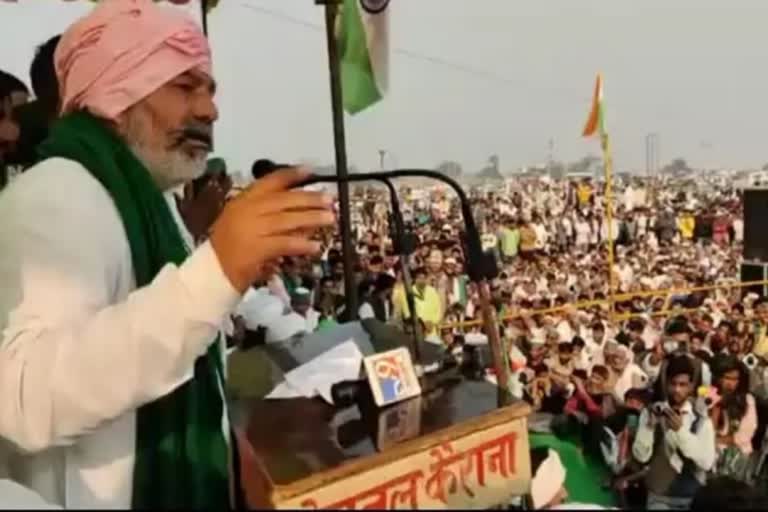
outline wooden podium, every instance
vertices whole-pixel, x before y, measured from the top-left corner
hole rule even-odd
[[[241,450],[243,483],[249,508],[286,509],[432,509],[460,508],[483,509],[509,503],[509,499],[529,493],[531,474],[527,428],[528,404],[521,402],[497,409],[497,388],[485,382],[462,380],[444,386],[415,399],[376,412],[361,412],[358,406],[338,410],[319,399],[242,400],[233,404]]]

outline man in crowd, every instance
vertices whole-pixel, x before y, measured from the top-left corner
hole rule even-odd
[[[6,167],[9,157],[15,149],[19,136],[19,130],[18,125],[13,117],[13,110],[9,92],[4,94],[0,91],[0,191],[6,184],[8,179]]]
[[[413,289],[416,312],[416,316],[425,324],[425,336],[432,337],[436,336],[438,325],[442,317],[442,307],[439,294],[434,286],[430,285],[428,279],[428,273],[426,268],[419,268],[413,273],[414,284]],[[405,307],[407,309],[407,303]]]
[[[38,48],[32,61],[29,75],[35,97],[33,101],[19,105],[14,110],[14,116],[20,131],[17,146],[9,160],[11,164],[27,168],[37,161],[36,147],[48,136],[50,124],[57,118],[60,105],[58,86],[54,63],[54,53],[61,36],[57,35],[51,38]]]
[[[28,101],[28,89],[18,78],[0,69],[0,190],[6,185],[10,178],[10,167],[12,156],[16,150],[19,140],[19,129],[18,122],[13,115],[15,109]]]
[[[388,274],[384,273],[380,273],[373,284],[373,292],[370,297],[366,298],[361,305],[359,311],[359,318],[362,320],[370,318],[374,318],[381,322],[389,322],[392,317],[392,307],[390,298],[395,284],[395,279]]]
[[[684,355],[678,355],[670,359],[665,369],[666,401],[657,402],[642,412],[639,419],[639,427],[633,446],[633,454],[638,461],[649,466],[646,475],[646,485],[648,489],[648,508],[654,510],[687,510],[696,493],[706,480],[706,473],[713,467],[716,457],[714,428],[709,417],[694,409],[693,403],[694,393],[695,371],[690,359]]]
[[[29,98],[29,90],[25,84],[15,76],[0,69],[0,96],[7,98],[12,108],[16,108],[28,102]]]
[[[195,22],[146,0],[112,0],[101,3],[64,33],[55,53],[63,116],[39,150],[44,159],[0,194],[0,283],[0,388],[0,436],[13,447],[2,468],[48,501],[66,508],[164,508],[227,509],[231,504],[232,437],[223,392],[222,344],[218,332],[249,286],[272,275],[279,257],[318,254],[321,245],[310,238],[317,228],[332,225],[331,199],[321,194],[291,189],[308,175],[295,169],[272,174],[227,204],[212,229],[209,240],[188,253],[163,193],[203,174],[211,144],[211,127],[217,116],[210,52],[206,39]]]

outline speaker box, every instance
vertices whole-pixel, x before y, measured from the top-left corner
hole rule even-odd
[[[758,262],[768,262],[768,229],[766,229],[768,222],[768,188],[750,188],[743,191],[744,220],[744,236],[743,257],[745,261]]]
[[[740,281],[743,282],[764,281],[768,280],[768,263],[756,262],[745,262],[741,264]],[[756,285],[742,288],[742,297],[751,292],[755,293],[762,297],[768,297],[768,285]]]

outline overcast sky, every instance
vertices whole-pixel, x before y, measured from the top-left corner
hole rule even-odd
[[[572,160],[599,150],[596,142],[580,139],[596,72],[604,71],[608,121],[618,169],[645,169],[645,134],[660,133],[662,162],[683,155],[695,166],[760,166],[768,161],[766,138],[768,114],[768,0],[392,0],[392,47],[390,93],[380,105],[347,120],[349,160],[363,168],[378,167],[378,149],[390,151],[388,165],[432,167],[442,160],[457,160],[467,171],[482,168],[490,154],[498,154],[503,169],[545,161],[553,138],[555,159]],[[322,10],[311,0],[222,0],[209,21],[220,93],[221,118],[217,128],[217,152],[239,168],[262,156],[284,161],[308,159],[324,163],[333,161],[333,148]],[[17,5],[0,2],[0,66],[25,78],[32,47],[90,8],[87,2],[66,3],[59,0],[21,0]]]

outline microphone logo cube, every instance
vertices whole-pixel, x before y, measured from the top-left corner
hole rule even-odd
[[[396,403],[421,394],[421,390],[409,352],[406,348],[399,348],[390,351],[366,357],[364,361],[367,376],[376,404],[380,407]]]

